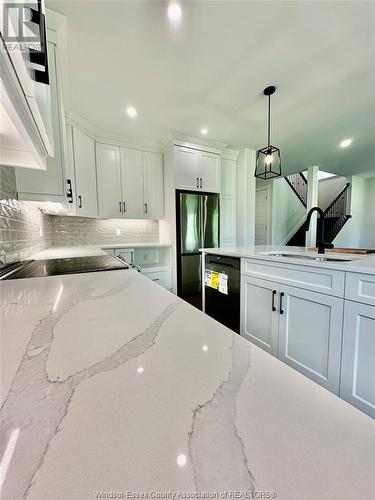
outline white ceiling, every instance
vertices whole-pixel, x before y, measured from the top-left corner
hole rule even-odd
[[[294,172],[316,164],[326,171],[344,175],[375,171],[375,3],[358,1],[260,1],[182,1],[183,18],[179,28],[169,25],[166,15],[167,2],[157,1],[81,1],[49,0],[48,7],[66,15],[68,23],[68,57],[69,89],[64,88],[70,108],[109,134],[121,135],[128,139],[163,141],[171,130],[197,136],[202,126],[208,126],[209,138],[236,147],[248,146],[257,150],[266,143],[266,99],[261,92],[266,85],[275,84],[278,90],[272,101],[273,113],[273,144],[281,148],[284,172]],[[127,105],[135,105],[139,116],[132,121],[125,113]],[[338,142],[349,137],[353,138],[353,145],[345,150],[338,148]]]

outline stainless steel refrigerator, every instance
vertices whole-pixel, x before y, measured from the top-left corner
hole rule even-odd
[[[176,191],[177,239],[177,287],[178,295],[200,309],[201,307],[202,280],[201,277],[201,254],[198,248],[211,248],[219,246],[219,194],[210,194]]]

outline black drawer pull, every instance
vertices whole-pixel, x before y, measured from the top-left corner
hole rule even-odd
[[[283,306],[282,301],[283,303],[284,292],[281,292],[280,295],[280,314],[284,314]]]
[[[276,290],[273,290],[272,293],[272,310],[273,312],[276,311],[275,302]]]

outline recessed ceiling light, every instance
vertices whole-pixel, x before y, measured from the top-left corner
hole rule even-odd
[[[207,135],[208,133],[208,128],[204,127],[203,126],[200,131],[202,135]]]
[[[349,147],[352,143],[352,139],[345,139],[340,142],[340,147],[343,148]]]
[[[131,118],[133,118],[137,117],[137,112],[136,108],[132,106],[128,106],[126,110],[127,115]]]
[[[168,17],[171,23],[176,25],[177,23],[178,25],[181,20],[182,14],[182,10],[180,5],[176,2],[170,2],[167,12]]]

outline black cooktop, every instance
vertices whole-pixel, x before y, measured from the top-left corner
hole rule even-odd
[[[112,256],[107,255],[102,256],[80,257],[43,260],[33,260],[22,262],[6,269],[2,269],[0,278],[1,280],[27,278],[82,273],[126,269],[130,268],[127,264]]]

